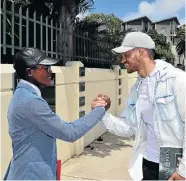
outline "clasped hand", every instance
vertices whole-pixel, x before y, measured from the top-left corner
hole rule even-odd
[[[96,97],[97,98],[93,100],[91,104],[91,108],[93,109],[97,107],[105,107],[106,112],[110,107],[111,105],[111,101],[109,97],[105,95],[101,94],[100,94]]]

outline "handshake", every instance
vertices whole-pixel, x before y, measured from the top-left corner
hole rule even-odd
[[[100,106],[105,108],[106,112],[110,107],[111,105],[111,101],[109,97],[105,95],[101,94],[99,94],[96,99],[93,100],[91,104],[91,108],[93,109]]]

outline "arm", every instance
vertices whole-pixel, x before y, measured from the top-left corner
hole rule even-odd
[[[137,125],[136,122],[136,117],[135,106],[134,102],[136,102],[137,96],[136,98],[136,93],[133,87],[131,90],[131,92],[127,100],[126,107],[121,114],[120,118],[118,118],[114,116],[109,113],[106,113],[102,121],[103,124],[106,129],[113,134],[124,137],[128,137],[133,136],[136,132]]]
[[[135,134],[135,130],[136,124],[131,122],[129,115],[131,114],[129,108],[126,108],[122,113],[120,118],[118,118],[114,116],[107,112],[103,118],[102,122],[104,126],[109,132],[118,136],[126,137],[130,137],[134,135]]]
[[[73,122],[69,123],[66,122],[61,119],[58,115],[53,112],[52,111],[47,103],[47,102],[40,98],[35,98],[29,102],[26,107],[27,116],[32,123],[39,129],[50,136],[59,139],[70,142],[72,142],[78,139],[88,132],[91,128],[97,124],[102,118],[105,112],[105,108],[101,107],[98,107],[83,117]]]
[[[186,177],[185,173],[186,167],[186,140],[185,131],[186,113],[186,80],[186,74],[185,72],[180,76],[178,76],[175,80],[175,82],[173,86],[173,89],[179,114],[184,126],[184,130],[183,147],[183,155],[178,168],[177,171],[177,173],[181,176],[185,178]]]

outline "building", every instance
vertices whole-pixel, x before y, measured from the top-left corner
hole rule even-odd
[[[140,17],[129,21],[127,21],[123,23],[124,29],[125,30],[131,30],[129,29],[136,31],[147,31],[151,29],[152,29],[152,21],[146,16],[142,16],[144,17]]]
[[[167,37],[167,39],[168,41],[173,43],[174,45],[174,38],[175,38],[177,33],[178,27],[180,24],[178,19],[176,18],[178,17],[174,17],[166,19],[165,19],[152,23],[153,29],[157,31],[158,33],[162,34]]]
[[[177,37],[176,39],[178,28],[178,27],[180,24],[180,23],[177,17],[170,17],[172,18],[165,19],[155,22],[152,24],[154,30],[155,29],[158,33],[162,34],[167,37],[167,39],[171,44],[171,48],[173,55],[174,53],[175,59],[175,65],[180,64],[184,64],[183,62],[184,58],[182,55],[181,57],[177,54],[176,50],[176,46],[178,42]]]
[[[171,46],[172,53],[175,55],[175,65],[180,64],[182,64],[182,61],[180,61],[180,59],[183,60],[185,58],[183,57],[179,57],[176,51],[177,40],[176,35],[177,35],[178,27],[180,24],[180,23],[177,17],[173,17],[153,22],[146,16],[142,16],[144,17],[141,17],[127,21],[123,23],[123,29],[127,31],[127,30],[140,31],[147,32],[152,29],[152,30],[156,30],[158,33],[162,34],[167,37],[167,41],[170,42]]]
[[[123,25],[124,30],[131,30],[129,29],[136,31],[142,31],[147,32],[152,29],[157,31],[157,32],[166,36],[168,41],[171,42],[173,42],[177,32],[178,26],[180,25],[179,21],[177,17],[174,17],[166,19],[161,20],[156,22],[152,22],[147,16],[143,16],[143,17],[138,18],[128,21],[124,22]]]

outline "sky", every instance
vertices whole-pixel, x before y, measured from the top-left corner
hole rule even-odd
[[[87,14],[94,13],[102,13],[109,14],[113,13],[116,16],[124,21],[130,20],[141,16],[147,16],[153,21],[157,21],[162,19],[169,18],[175,16],[177,16],[180,22],[180,24],[184,24],[185,20],[185,0],[143,0],[145,1],[137,0],[95,0],[94,4],[93,9],[90,13]]]

